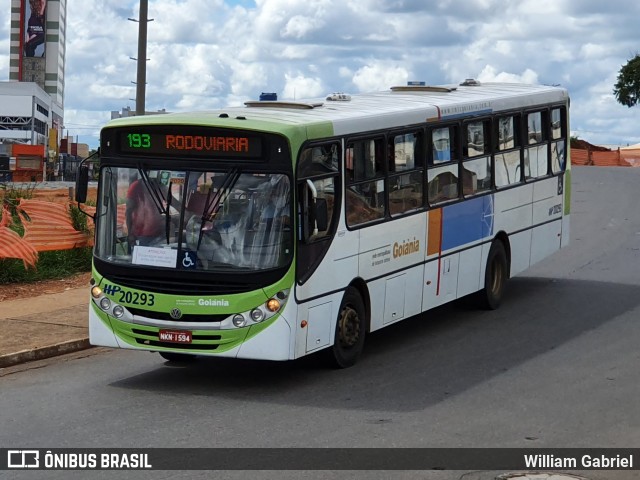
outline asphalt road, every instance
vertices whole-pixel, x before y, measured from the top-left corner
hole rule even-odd
[[[129,447],[403,447],[595,447],[630,448],[640,446],[640,246],[640,169],[583,167],[573,169],[572,245],[510,282],[506,299],[499,311],[477,311],[463,302],[442,307],[369,336],[364,356],[354,368],[340,371],[325,370],[311,359],[288,363],[237,362],[206,358],[187,368],[169,366],[156,354],[97,349],[20,368],[0,378],[0,448]],[[252,478],[411,478],[484,480],[504,472],[288,472],[251,472]],[[248,478],[248,472],[191,472],[140,473],[92,472],[90,478]],[[591,479],[640,479],[639,470],[634,472],[576,471]],[[48,472],[16,475],[8,478],[89,478],[86,472]]]

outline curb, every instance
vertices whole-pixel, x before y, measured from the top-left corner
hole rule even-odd
[[[79,339],[63,342],[58,344],[44,347],[39,347],[28,350],[24,350],[14,353],[4,355],[0,355],[0,368],[4,368],[27,362],[44,359],[65,354],[87,349],[92,347],[87,337]]]

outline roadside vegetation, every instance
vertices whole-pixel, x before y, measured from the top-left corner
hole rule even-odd
[[[29,283],[44,280],[61,279],[77,273],[87,272],[91,269],[92,247],[84,247],[75,249],[45,252],[39,252],[35,270],[32,268],[26,269],[21,259],[0,258],[0,284],[21,283]],[[19,210],[18,205],[21,198],[30,199],[34,197],[35,184],[24,186],[19,186],[0,184],[0,197],[1,203],[0,220],[7,211],[11,216],[10,228],[21,236],[25,235],[23,222],[28,220],[25,213]],[[72,205],[69,212],[72,225],[76,230],[84,232],[91,232],[86,217],[76,206]]]

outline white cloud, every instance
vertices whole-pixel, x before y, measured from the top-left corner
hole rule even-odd
[[[321,96],[326,90],[322,83],[322,80],[318,78],[309,78],[299,74],[295,75],[285,74],[285,85],[283,90],[282,99],[296,99]]]
[[[405,68],[385,62],[372,62],[372,64],[364,66],[356,71],[353,77],[353,82],[359,91],[374,91],[385,90],[392,86],[405,84],[409,79],[409,73]]]
[[[637,50],[637,19],[640,15],[640,2],[612,1],[529,0],[506,2],[495,0],[468,0],[463,7],[451,0],[428,3],[421,0],[255,0],[153,0],[149,6],[148,43],[147,108],[174,111],[238,105],[264,91],[278,92],[281,98],[319,97],[333,91],[355,92],[381,90],[411,80],[423,80],[431,84],[454,83],[473,76],[482,81],[505,81],[561,84],[570,91],[572,129],[593,143],[640,142],[640,107],[629,109],[616,103],[611,92],[618,70]],[[84,125],[107,121],[110,111],[132,105],[135,94],[136,63],[128,58],[137,56],[137,24],[126,19],[138,17],[138,0],[97,0],[93,2],[67,2],[66,124]],[[9,64],[10,1],[0,0],[0,46],[0,80],[8,80]],[[95,130],[78,129],[78,134],[93,132],[92,143],[97,144]]]
[[[538,78],[538,74],[531,69],[527,69],[520,74],[517,74],[505,72],[497,72],[493,66],[487,65],[476,78],[481,82],[496,82],[519,83],[539,83]]]

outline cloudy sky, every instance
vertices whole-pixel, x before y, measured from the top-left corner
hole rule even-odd
[[[314,97],[337,91],[352,93],[384,89],[419,79],[431,84],[456,83],[470,77],[485,81],[508,81],[562,85],[571,92],[571,134],[595,144],[627,145],[640,142],[640,107],[628,108],[617,103],[612,92],[620,68],[640,50],[640,3],[636,0],[457,0],[149,0],[149,17],[154,19],[148,26],[147,110],[181,111],[239,105],[247,99],[257,99],[261,92],[277,92],[280,99]],[[94,147],[98,144],[98,128],[110,118],[110,111],[130,107],[135,110],[136,63],[129,58],[137,56],[137,24],[126,19],[138,17],[138,0],[67,0],[67,51],[65,109],[65,125],[71,134]],[[0,0],[0,81],[8,81],[10,0]]]

